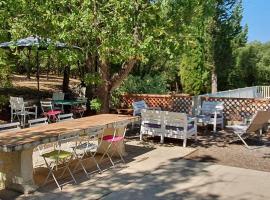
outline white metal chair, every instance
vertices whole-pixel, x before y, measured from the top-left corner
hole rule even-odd
[[[133,109],[133,116],[138,116],[138,115],[140,116],[141,115],[141,111],[144,109],[155,110],[161,110],[161,108],[159,107],[149,107],[144,100],[140,100],[142,101],[137,101],[132,103]]]
[[[197,131],[196,118],[188,118],[187,114],[183,113],[171,112],[163,112],[164,116],[164,130],[163,132],[165,137],[174,138],[183,139],[183,147],[186,147],[187,139],[194,135],[195,135],[195,140],[197,140]]]
[[[66,93],[60,92],[54,92],[52,98],[53,102],[55,100],[64,100],[65,94]]]
[[[70,114],[59,114],[57,117],[59,122],[62,121],[74,120],[73,115],[73,113],[68,113]]]
[[[54,150],[42,154],[42,156],[45,162],[47,167],[49,170],[49,172],[44,182],[45,185],[49,180],[49,177],[52,176],[56,184],[60,190],[62,190],[62,186],[68,183],[72,182],[77,183],[72,172],[69,167],[71,161],[73,157],[73,152],[65,150],[64,151],[62,145],[66,144],[71,149],[70,143],[73,142],[77,143],[79,135],[68,136],[70,135],[66,135],[62,134],[64,135],[59,135],[57,143]],[[59,179],[63,177],[64,176],[66,171],[68,171],[70,176],[71,176],[72,180],[69,181],[64,183],[60,184],[56,177],[56,172],[61,169],[63,169],[60,176],[59,175]]]
[[[54,109],[54,107],[51,101],[40,101],[41,107],[43,114],[43,116],[47,117],[49,122],[53,121],[57,121],[58,120],[57,116],[62,112],[59,110]]]
[[[105,156],[108,157],[111,163],[112,167],[115,167],[115,164],[122,161],[124,164],[125,162],[122,152],[120,152],[119,147],[118,147],[122,142],[124,146],[124,140],[127,126],[129,122],[125,121],[121,121],[123,122],[118,122],[114,123],[113,127],[113,131],[110,134],[106,135],[104,134],[101,139],[100,144],[101,142],[100,146],[103,143],[107,144],[107,146],[100,159],[99,162],[101,162]],[[120,156],[120,160],[115,161],[114,162],[112,158],[114,154],[118,154],[116,155]]]
[[[159,136],[161,137],[161,141],[163,141],[163,131],[162,126],[164,119],[162,112],[164,111],[150,110],[143,109],[141,112],[141,116],[142,116],[141,120],[140,139],[141,141],[142,139],[143,134],[147,134],[153,136]]]
[[[213,132],[216,132],[217,126],[219,124],[222,130],[224,127],[224,118],[223,111],[224,107],[223,102],[217,102],[203,101],[202,106],[203,107],[199,108],[199,113],[196,117],[198,122],[203,124],[206,125],[210,124],[213,125]]]
[[[54,92],[52,98],[52,100],[54,103],[54,109],[64,111],[64,107],[62,103],[62,105],[56,105],[58,104],[54,102],[55,101],[59,101],[64,100],[65,96],[65,93],[61,92]]]
[[[0,132],[9,131],[15,131],[20,129],[20,123],[18,122],[12,122],[14,123],[1,124],[0,127]]]
[[[75,156],[78,160],[78,162],[74,169],[74,170],[81,166],[87,177],[90,178],[89,176],[94,173],[97,172],[101,173],[102,172],[100,167],[95,157],[97,153],[97,151],[101,143],[98,144],[98,137],[102,137],[104,131],[104,127],[100,127],[93,130],[94,129],[85,130],[85,137],[82,138],[86,139],[82,141],[77,145],[73,147],[74,154]],[[95,162],[97,170],[91,171],[93,172],[88,172],[84,163],[87,161],[89,161],[92,160]]]
[[[34,106],[26,106],[27,104],[27,102],[24,102],[23,98],[19,97],[10,97],[11,115],[11,121],[12,123],[15,117],[15,115],[24,127],[26,122],[26,117],[30,117],[30,115],[34,115],[35,118],[37,118],[37,106],[33,105]],[[34,111],[31,111],[32,110]]]
[[[261,136],[262,132],[262,131],[265,125],[268,124],[268,123],[270,119],[270,111],[257,111],[256,114],[254,114],[249,124],[240,124],[236,125],[226,126],[226,128],[231,129],[233,130],[234,134],[236,134],[238,138],[242,141],[245,146],[250,149],[250,147],[246,142],[243,137],[244,134],[248,134],[258,132],[259,132]]]

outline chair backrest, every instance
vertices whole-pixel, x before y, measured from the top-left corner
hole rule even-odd
[[[45,118],[41,118],[30,120],[28,120],[29,126],[30,127],[39,126],[40,125],[44,125],[48,124],[48,120],[45,116]]]
[[[75,146],[71,144],[74,143],[75,143],[76,146],[79,139],[79,134],[71,134],[73,135],[65,134],[60,134],[58,137],[58,141],[57,139],[55,148],[59,150],[63,149],[67,149],[73,147],[71,146]]]
[[[133,109],[134,110],[133,113],[134,116],[139,115],[141,114],[141,110],[143,109],[147,109],[148,107],[145,101],[143,100],[139,101],[137,101],[132,103]]]
[[[43,113],[53,110],[53,106],[51,101],[40,101],[41,107]]]
[[[250,123],[247,128],[246,132],[251,133],[263,128],[264,125],[267,124],[270,119],[270,111],[256,111],[258,112],[254,115],[253,116]]]
[[[165,128],[168,127],[176,127],[180,128],[187,129],[188,121],[188,119],[187,114],[183,113],[171,112],[165,111],[164,114],[164,122]]]
[[[64,100],[65,93],[61,92],[54,92],[52,98],[52,100]]]
[[[10,97],[10,101],[11,109],[16,110],[23,110],[24,108],[24,101],[22,97]]]
[[[160,124],[158,125],[162,124],[163,120],[163,115],[161,114],[165,111],[151,110],[142,109],[141,113],[142,119],[142,123],[155,124]]]
[[[13,131],[21,129],[20,128],[20,123],[19,122],[15,122],[13,123],[1,124],[0,127],[0,132],[9,131]]]
[[[70,114],[59,114],[57,117],[59,121],[65,121],[70,120],[74,120],[73,115],[73,113],[68,113]]]
[[[223,111],[224,107],[223,102],[217,102],[203,101],[202,107],[201,110],[201,114],[212,114],[216,112],[216,111],[221,112]]]

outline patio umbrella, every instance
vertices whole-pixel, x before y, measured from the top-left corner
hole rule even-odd
[[[51,39],[47,38],[43,38],[36,36],[32,36],[25,38],[17,40],[18,41],[12,41],[8,42],[0,43],[0,48],[5,49],[11,49],[15,48],[22,49],[26,49],[24,48],[31,50],[31,49],[35,49],[37,50],[36,57],[36,63],[37,71],[36,75],[37,79],[37,83],[38,91],[40,90],[39,85],[39,50],[48,50],[49,47],[51,47],[58,50],[69,48],[81,50],[81,48],[77,46],[68,46],[67,44],[59,42],[53,42]]]

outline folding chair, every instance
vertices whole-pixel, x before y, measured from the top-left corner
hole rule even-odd
[[[65,96],[65,93],[61,92],[54,92],[52,97],[52,101],[59,101],[64,100]],[[63,106],[65,105],[61,104],[63,105],[58,105],[54,106],[54,109],[61,110],[63,112],[64,111],[64,107]]]
[[[121,162],[125,163],[125,161],[123,157],[122,152],[119,151],[118,145],[122,143],[120,142],[124,142],[124,139],[126,131],[127,126],[129,122],[123,121],[122,122],[118,122],[114,123],[112,132],[110,134],[106,135],[104,134],[101,139],[101,143],[107,143],[107,146],[104,151],[102,156],[99,161],[100,162],[102,161],[105,156],[107,156],[109,159],[113,168],[114,167],[117,162]],[[116,153],[120,156],[120,160],[114,162],[112,159],[112,158],[115,153]],[[112,153],[109,153],[110,150],[112,150]]]
[[[75,156],[78,160],[78,162],[74,169],[75,171],[79,166],[80,165],[88,178],[90,178],[90,175],[96,172],[102,173],[100,172],[102,172],[100,167],[95,157],[97,153],[97,151],[100,145],[98,143],[98,137],[103,135],[104,129],[103,127],[100,127],[93,130],[92,129],[86,130],[85,131],[86,136],[84,141],[80,142],[81,143],[74,147],[73,148],[74,154]],[[95,162],[97,170],[90,172],[87,171],[84,162],[92,160]]]
[[[80,114],[78,115],[82,118],[86,110],[87,110],[86,105],[87,102],[87,98],[83,97],[78,97],[77,100],[78,101],[81,103],[74,105],[72,105],[71,110],[72,113],[74,113],[74,115]]]
[[[34,154],[33,153],[35,159],[33,159],[34,161],[34,165],[35,167],[40,166],[44,165],[40,159],[42,154],[43,154],[45,147],[45,145],[43,144],[39,145],[34,149],[34,153]],[[31,120],[28,120],[29,126],[30,127],[34,127],[42,125],[46,125],[48,124],[48,120],[45,116],[44,118],[40,118]],[[35,152],[38,152],[38,155],[34,155],[37,154]],[[35,168],[34,169],[34,174],[35,172]]]
[[[58,120],[57,115],[58,115],[62,112],[59,110],[55,110],[51,101],[40,101],[41,105],[41,108],[44,116],[47,117],[49,122],[56,121]]]
[[[256,133],[258,130],[261,136],[265,123],[266,125],[270,119],[270,112],[268,111],[256,111],[258,112],[254,115],[253,116],[250,122],[250,124],[243,124],[228,126],[225,127],[233,130],[233,131],[237,136],[244,144],[246,147],[250,149],[250,147],[246,142],[243,137],[244,134],[251,133]]]
[[[14,123],[9,123],[0,125],[0,132],[9,131],[15,131],[20,129],[20,123],[18,122],[12,122]]]
[[[70,147],[70,143],[73,142],[77,143],[79,135],[78,137],[78,135],[69,136],[65,135],[59,135],[58,138],[57,145],[54,150],[46,153],[42,154],[42,156],[48,169],[49,169],[49,172],[44,182],[44,186],[49,180],[49,177],[52,176],[56,184],[60,190],[62,190],[62,186],[69,183],[74,182],[75,184],[77,183],[69,167],[69,165],[73,157],[73,152],[68,151],[66,150],[62,150],[64,144],[67,144],[69,148]],[[63,177],[67,170],[72,178],[73,179],[64,183],[60,184],[56,177],[56,172],[60,169],[64,169],[59,177],[59,179]]]
[[[58,122],[63,121],[74,120],[73,115],[73,113],[68,113],[70,114],[60,114],[57,116]]]

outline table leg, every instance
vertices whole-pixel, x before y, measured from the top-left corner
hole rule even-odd
[[[1,189],[7,188],[10,189],[25,193],[29,193],[34,191],[38,188],[37,187],[34,183],[33,178],[33,164],[32,160],[33,148],[25,150],[12,152],[0,152],[0,160],[2,161],[2,165],[0,165],[0,185]]]

